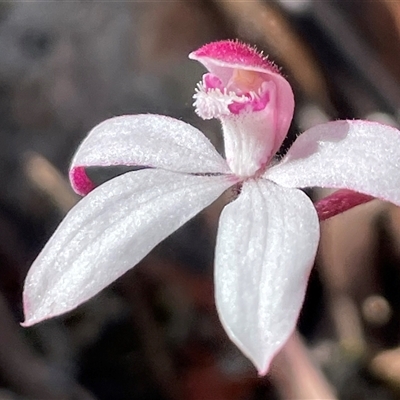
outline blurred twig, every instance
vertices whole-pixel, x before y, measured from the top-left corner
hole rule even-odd
[[[361,316],[356,304],[377,291],[374,273],[374,265],[377,240],[376,233],[373,227],[373,220],[386,204],[375,201],[348,211],[321,224],[321,236],[318,261],[321,278],[325,288],[328,307],[341,345],[354,356],[359,357],[365,352],[366,344]],[[362,281],[362,285],[357,284]]]
[[[283,399],[315,399],[322,400],[324,399],[335,400],[336,397],[331,386],[326,380],[322,373],[311,360],[311,357],[299,334],[294,332],[279,354],[275,358],[271,372],[271,379],[275,384]]]
[[[367,94],[367,98],[362,101],[376,103],[391,113],[397,118],[399,117],[400,95],[397,82],[382,63],[380,59],[372,48],[357,31],[354,27],[354,25],[338,7],[334,1],[313,1],[310,9],[312,18],[317,24],[321,26],[321,31],[328,36],[332,46],[339,49],[341,59],[345,60],[346,64],[337,84],[345,97],[351,99],[351,104],[356,107],[364,93]],[[354,72],[351,78],[344,77],[351,69]],[[357,80],[353,79],[357,73]]]
[[[39,154],[34,152],[30,152],[25,155],[24,169],[27,176],[34,186],[50,198],[63,214],[66,214],[77,202],[79,198],[72,190],[67,181],[57,169],[45,158]]]
[[[396,389],[400,391],[400,348],[393,349],[387,350],[377,353],[372,359],[369,366],[372,373],[377,377],[383,380],[388,383]]]

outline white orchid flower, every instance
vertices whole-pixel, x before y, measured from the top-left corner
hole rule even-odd
[[[135,265],[159,243],[234,185],[241,187],[239,196],[225,207],[220,218],[215,256],[215,291],[218,313],[228,336],[255,365],[261,375],[266,373],[273,357],[285,343],[294,329],[301,309],[319,241],[318,213],[310,200],[300,189],[314,186],[345,189],[320,204],[319,209],[322,219],[375,197],[400,205],[400,132],[392,127],[365,121],[336,121],[314,127],[301,134],[278,164],[273,159],[286,135],[293,115],[294,100],[291,88],[276,67],[254,49],[236,41],[221,41],[204,46],[190,55],[208,69],[194,96],[196,111],[201,118],[219,118],[222,122],[226,159],[222,158],[199,130],[181,121],[158,115],[121,116],[107,120],[94,128],[80,146],[72,162],[70,177],[74,189],[85,197],[69,212],[33,264],[26,279],[24,293],[25,327],[71,310],[92,297]],[[86,174],[85,167],[112,165],[144,166],[148,168],[123,174],[96,188]]]

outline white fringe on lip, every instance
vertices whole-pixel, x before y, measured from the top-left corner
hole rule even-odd
[[[226,88],[221,91],[219,88],[215,88],[207,89],[202,81],[197,84],[193,97],[195,101],[193,105],[198,116],[204,119],[218,118],[225,116],[232,115],[233,113],[228,106],[235,102],[236,103],[249,103],[261,97],[264,89],[263,85],[259,88],[257,92],[251,91],[247,94],[250,96],[236,94],[233,90],[228,92]]]
[[[195,90],[193,97],[196,100],[193,104],[195,108],[195,111],[201,118],[206,119],[218,118],[222,116],[226,116],[232,114],[228,106],[234,102],[239,103],[245,103],[249,101],[248,97],[244,95],[239,96],[234,91],[227,92],[225,88],[222,92],[219,88],[206,89],[203,82],[199,82]]]

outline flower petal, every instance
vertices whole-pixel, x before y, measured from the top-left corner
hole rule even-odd
[[[90,298],[119,277],[136,264],[153,249],[156,245],[216,199],[225,190],[233,184],[234,178],[227,176],[193,176],[161,170],[148,169],[122,175],[107,182],[96,189],[88,196],[82,199],[69,213],[32,265],[25,282],[24,295],[25,327],[71,310]]]
[[[284,158],[282,162],[268,170],[263,177],[270,179],[283,186],[290,187],[316,187],[343,188],[370,195],[400,205],[400,132],[395,128],[374,122],[362,121],[336,121],[313,127],[299,136]]]
[[[238,199],[226,206],[221,215],[217,240],[215,269],[216,301],[221,321],[230,338],[255,365],[262,376],[267,373],[271,360],[284,344],[294,329],[303,301],[310,271],[313,264],[319,239],[319,226],[317,214],[309,198],[302,192],[296,189],[285,189],[269,181],[260,180],[245,182]]]
[[[229,173],[229,169],[225,161],[217,152],[211,143],[199,130],[184,122],[165,116],[147,114],[116,117],[105,121],[95,127],[89,134],[80,146],[72,161],[70,175],[71,183],[78,194],[87,194],[93,186],[82,167],[96,166],[124,165],[157,167],[169,170],[190,173]]]

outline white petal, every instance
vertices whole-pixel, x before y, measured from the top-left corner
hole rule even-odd
[[[31,325],[40,321],[69,311],[90,298],[119,277],[136,264],[160,242],[221,195],[223,191],[232,185],[232,177],[224,176],[215,176],[211,177],[186,175],[167,171],[148,169],[125,174],[109,181],[96,189],[78,203],[65,218],[33,264],[26,279],[24,293],[25,325]]]
[[[265,177],[287,187],[318,187],[344,188],[371,195],[400,205],[400,132],[392,127],[373,122],[363,121],[337,121],[313,127],[300,135],[281,162],[266,172]]]
[[[78,167],[120,165],[138,165],[163,168],[169,170],[190,173],[228,173],[229,170],[225,161],[217,152],[209,140],[199,130],[184,122],[165,116],[147,114],[116,117],[105,121],[94,128],[80,146],[72,162],[71,169]]]
[[[221,321],[230,338],[255,365],[260,374],[265,374],[274,355],[279,351],[294,329],[303,301],[310,271],[313,264],[319,239],[319,222],[314,208],[308,197],[300,190],[283,188],[269,181],[260,180],[245,183],[237,200],[226,206],[221,215],[217,240],[215,269],[216,301]]]

